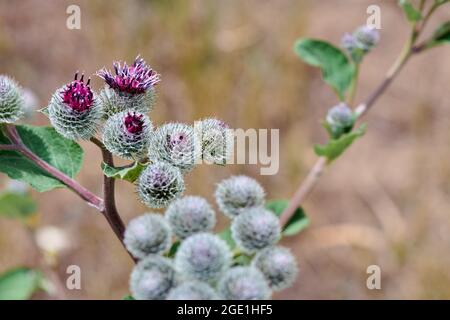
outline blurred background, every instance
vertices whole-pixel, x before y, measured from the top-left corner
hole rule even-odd
[[[365,59],[356,102],[362,101],[380,81],[400,50],[410,30],[396,0],[245,0],[76,1],[0,0],[0,73],[12,76],[23,86],[33,91],[41,107],[45,107],[55,89],[72,80],[76,69],[91,75],[104,66],[110,68],[114,60],[132,61],[139,53],[163,76],[158,88],[158,103],[151,116],[156,125],[173,120],[191,122],[202,117],[215,116],[228,122],[232,128],[280,128],[280,171],[274,176],[260,176],[258,165],[236,165],[224,167],[201,166],[187,176],[187,194],[204,196],[214,203],[213,191],[217,182],[233,174],[246,174],[259,180],[265,188],[269,199],[290,197],[316,159],[311,145],[325,142],[326,134],[319,124],[328,108],[337,103],[334,93],[322,82],[319,71],[302,63],[292,51],[294,41],[301,36],[321,38],[338,45],[342,35],[365,23],[367,6],[374,4],[381,6],[381,44]],[[300,266],[300,274],[294,286],[275,295],[275,299],[361,299],[450,298],[450,95],[447,87],[450,82],[450,47],[446,46],[414,57],[367,117],[368,133],[329,169],[303,206],[311,220],[310,227],[297,236],[283,239],[283,244],[293,249]],[[102,216],[69,191],[59,189],[43,194],[32,192],[39,205],[39,226],[58,226],[66,238],[66,248],[61,255],[56,273],[65,282],[68,265],[79,265],[82,276],[82,290],[65,291],[70,299],[119,299],[128,293],[128,279],[132,263]],[[0,272],[18,265],[32,266],[36,262],[33,244],[18,220],[0,219]],[[86,153],[82,173],[76,178],[94,193],[101,193],[100,153],[93,144],[81,143]],[[138,202],[131,184],[119,180],[117,184],[118,206],[125,223],[147,209]],[[66,29],[66,7],[76,3],[81,9],[81,30]],[[381,290],[367,290],[367,266],[379,265],[382,273]],[[429,25],[429,32],[439,23],[450,18],[450,10],[446,5]],[[48,120],[38,113],[31,122],[40,125],[48,125]],[[93,75],[93,87],[99,90],[103,84],[101,80]],[[0,181],[4,186],[8,180],[2,174]],[[222,217],[217,230],[225,225]],[[44,293],[35,298],[49,298]]]

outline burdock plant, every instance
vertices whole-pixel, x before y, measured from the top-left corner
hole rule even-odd
[[[102,114],[100,105],[97,97],[90,86],[90,79],[85,83],[83,74],[78,80],[78,71],[72,82],[63,86],[54,93],[46,110],[51,123],[57,132],[69,139],[77,140],[80,139],[89,139],[94,136],[99,126]]]
[[[324,81],[336,92],[336,101],[321,121],[329,134],[327,142],[314,147],[318,160],[290,200],[265,201],[265,192],[261,185],[252,178],[240,175],[226,179],[218,184],[215,194],[218,210],[232,221],[216,234],[214,209],[204,198],[192,196],[181,198],[185,189],[184,176],[202,161],[223,165],[230,154],[232,140],[225,122],[214,118],[203,119],[200,127],[182,123],[154,124],[149,113],[155,105],[156,87],[162,77],[139,56],[131,65],[115,62],[112,71],[103,68],[97,73],[106,83],[98,96],[86,80],[76,72],[74,80],[56,90],[44,112],[49,117],[52,127],[41,127],[17,124],[25,111],[23,93],[19,85],[8,76],[0,74],[0,171],[42,192],[66,186],[88,204],[103,214],[112,229],[136,263],[130,278],[130,292],[137,299],[268,299],[273,290],[285,289],[294,283],[298,271],[295,258],[289,250],[276,244],[282,237],[295,235],[309,223],[301,206],[327,167],[347,150],[365,132],[366,126],[357,124],[368,112],[411,58],[450,41],[450,20],[444,23],[422,41],[422,34],[430,19],[439,8],[447,4],[448,0],[424,0],[416,7],[409,1],[399,1],[412,28],[401,53],[382,82],[367,99],[355,106],[354,101],[362,59],[381,45],[379,32],[370,26],[363,26],[346,35],[342,41],[343,50],[323,40],[300,38],[295,45],[295,52],[304,62],[321,69]],[[82,167],[83,151],[76,140],[89,140],[100,148],[102,156],[103,197],[96,195],[74,179]],[[166,208],[165,218],[157,213],[149,213],[133,218],[126,228],[115,204],[115,180],[122,180],[135,184],[138,199],[151,208]],[[119,167],[114,164],[113,155],[125,159],[128,163]]]

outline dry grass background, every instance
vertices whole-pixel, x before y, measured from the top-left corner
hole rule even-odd
[[[186,1],[182,0],[136,1],[12,1],[0,0],[0,73],[12,74],[23,86],[33,89],[44,107],[55,88],[70,80],[75,70],[84,70],[88,75],[118,59],[132,60],[139,52],[163,76],[156,110],[151,114],[156,124],[171,120],[189,121],[213,115],[225,120],[235,128],[280,128],[280,172],[273,176],[259,176],[258,166],[201,167],[187,176],[188,194],[199,194],[211,200],[215,183],[231,174],[240,173],[255,177],[265,186],[269,198],[284,198],[290,196],[315,160],[311,146],[326,139],[318,121],[337,100],[321,81],[319,73],[300,62],[292,52],[293,41],[300,36],[319,37],[338,44],[342,34],[365,22],[367,5],[378,4],[382,10],[381,44],[364,63],[357,101],[362,100],[381,79],[399,51],[409,30],[394,0],[308,0]],[[297,237],[286,239],[282,243],[292,248],[299,261],[301,272],[295,286],[274,296],[279,299],[344,298],[450,298],[450,98],[448,87],[450,80],[450,48],[446,47],[415,57],[367,117],[368,133],[331,167],[304,206],[312,221],[311,227]],[[59,273],[64,278],[66,267],[71,264],[80,265],[82,272],[82,291],[68,291],[69,298],[117,299],[126,294],[131,262],[101,216],[65,189],[43,194],[32,193],[39,202],[41,225],[58,225],[71,235],[72,248],[61,257]],[[31,244],[19,223],[2,219],[0,223],[0,271],[19,264],[31,264]],[[86,152],[84,166],[78,180],[96,193],[100,193],[99,153],[94,146],[82,142]],[[136,199],[131,185],[118,182],[118,205],[125,221],[146,211]],[[366,287],[366,267],[376,263],[382,268],[382,290],[369,291]],[[70,3],[81,6],[82,29],[72,31],[65,28],[66,8]],[[450,11],[447,5],[429,27],[450,18]],[[42,125],[48,123],[43,116],[37,116],[34,122]],[[94,78],[94,86],[100,89],[101,81]]]

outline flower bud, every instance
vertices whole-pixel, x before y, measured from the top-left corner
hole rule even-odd
[[[345,49],[350,52],[357,46],[356,44],[356,40],[353,35],[349,33],[345,33],[341,40],[341,46]]]
[[[165,252],[171,247],[171,230],[165,219],[160,214],[152,214],[148,213],[131,220],[125,231],[124,238],[124,242],[128,250],[134,257],[142,259],[143,258],[150,254],[160,254]]]
[[[256,255],[252,262],[253,266],[257,268],[261,271],[272,290],[281,290],[289,287],[294,283],[298,270],[295,258],[287,248],[276,246],[274,247],[269,247],[262,250]]]
[[[137,189],[138,195],[141,201],[149,207],[154,208],[162,208],[167,206],[171,202],[178,197],[181,196],[185,189],[183,177],[179,169],[171,165],[164,162],[157,162],[148,166],[141,174],[138,180]]]
[[[20,119],[23,115],[24,101],[21,95],[21,89],[17,83],[12,79],[5,75],[0,75],[0,123],[12,123]]]
[[[152,124],[150,120],[146,115],[130,110],[118,113],[110,117],[106,122],[103,131],[103,142],[105,146],[112,154],[125,159],[139,160],[145,157],[148,149],[149,138],[152,132]]]
[[[343,37],[341,43],[342,47],[345,48],[348,53],[351,57],[354,62],[360,63],[364,56],[366,54],[378,43],[379,39],[379,32],[375,28],[368,26],[361,26],[352,34],[346,33]]]
[[[270,289],[262,273],[257,268],[246,266],[240,266],[238,267],[234,267],[228,270],[221,278],[218,285],[218,291],[220,296],[227,300],[262,300],[269,299],[271,295]]]
[[[345,49],[352,59],[352,60],[358,64],[361,62],[365,54],[365,51],[359,48],[355,38],[352,34],[346,33],[343,37],[341,41],[341,46]]]
[[[82,139],[86,140],[90,138],[96,133],[102,116],[101,109],[96,96],[89,86],[90,79],[84,84],[84,74],[78,81],[76,72],[74,81],[57,90],[53,95],[47,108],[47,112],[51,123],[57,132],[69,139],[74,140]]]
[[[135,266],[131,274],[130,281],[130,290],[133,297],[137,300],[160,300],[165,299],[170,290],[176,285],[176,273],[169,259],[156,255],[149,255]]]
[[[168,123],[156,129],[150,140],[149,157],[152,161],[163,161],[171,164],[179,168],[182,172],[186,172],[192,169],[198,161],[200,153],[200,142],[194,133],[193,127],[185,124],[177,123]]]
[[[331,134],[333,138],[338,138],[344,133],[349,132],[352,128],[355,122],[355,118],[351,109],[344,103],[340,103],[340,104],[333,107],[329,110],[326,119],[326,123]]]
[[[365,25],[360,27],[355,31],[354,36],[356,43],[358,47],[366,52],[370,51],[379,41],[380,36],[378,30],[373,27]]]
[[[189,281],[181,284],[171,290],[168,295],[166,300],[217,300],[218,296],[214,289],[206,283],[197,281]]]
[[[215,213],[211,206],[204,198],[192,196],[186,196],[171,203],[167,209],[165,215],[175,235],[181,240],[186,238],[189,236],[199,232],[206,232],[212,230],[216,222]]]
[[[182,242],[175,256],[175,268],[184,278],[188,279],[213,282],[219,278],[226,269],[230,266],[231,260],[231,253],[227,244],[217,236],[206,233],[200,233],[191,236]]]
[[[220,120],[211,118],[196,122],[194,128],[201,142],[201,146],[202,160],[208,163],[221,165],[225,165],[232,154],[234,146],[234,136],[231,130],[227,124]]]
[[[155,100],[155,92],[154,87],[160,80],[160,75],[150,67],[146,63],[143,59],[138,56],[130,67],[125,63],[115,62],[113,63],[115,74],[105,68],[98,71],[97,75],[103,79],[107,86],[100,92],[100,97],[105,115],[109,117],[114,114],[129,109],[142,113],[148,113],[153,107]]]
[[[220,210],[227,216],[232,219],[240,214],[250,208],[262,206],[264,203],[264,198],[265,196],[264,191],[260,184],[255,180],[246,176],[235,176],[220,182],[217,186],[215,194],[216,200]]]
[[[232,221],[231,230],[233,239],[236,243],[244,252],[251,253],[273,245],[280,239],[281,233],[281,228],[278,217],[277,217],[270,211],[262,207],[249,209],[238,216]]]

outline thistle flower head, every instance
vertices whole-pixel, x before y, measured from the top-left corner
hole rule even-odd
[[[196,122],[194,127],[197,135],[200,137],[201,145],[201,155],[203,160],[209,163],[225,165],[232,153],[234,145],[234,137],[228,125],[222,121],[214,118],[210,118]]]
[[[150,141],[150,149],[149,158],[152,160],[167,162],[179,168],[184,172],[191,170],[195,165],[199,157],[200,147],[199,139],[197,137],[194,133],[194,129],[189,125],[178,123],[169,123],[157,128]]]
[[[354,124],[355,118],[351,109],[344,103],[340,103],[329,110],[326,118],[326,122],[328,127],[331,131],[331,133],[334,138],[338,138],[342,134],[350,131]]]
[[[138,300],[160,300],[165,299],[170,290],[176,285],[176,273],[169,259],[156,255],[149,255],[135,266],[131,274],[130,281],[130,290],[134,298]]]
[[[199,233],[189,237],[182,242],[175,256],[175,267],[180,274],[186,278],[189,279],[212,282],[218,279],[229,266],[231,261],[231,253],[227,244],[217,236],[206,233]]]
[[[255,180],[246,176],[234,176],[219,183],[216,189],[215,195],[218,206],[221,211],[230,218],[233,218],[250,208],[262,206],[264,203],[264,198],[265,196],[264,191],[260,184]]]
[[[77,79],[78,75],[78,71],[75,75],[75,79],[71,83],[67,84],[61,92],[61,97],[63,102],[70,108],[75,111],[79,112],[83,112],[90,109],[94,102],[94,95],[89,85],[90,83],[90,79],[84,84],[84,74],[82,74],[80,80]]]
[[[137,56],[135,60],[131,66],[128,66],[126,62],[121,63],[117,61],[113,63],[115,74],[105,68],[98,71],[97,75],[102,78],[109,87],[119,92],[131,94],[142,94],[157,84],[160,80],[160,75],[148,65],[146,63],[140,56]]]
[[[148,213],[131,220],[126,229],[124,236],[124,242],[127,248],[132,254],[134,257],[142,259],[143,258],[150,254],[158,254],[166,252],[170,248],[171,242],[171,231],[169,226],[165,220],[161,215]]]
[[[271,295],[271,291],[262,273],[257,268],[246,266],[240,266],[238,267],[234,267],[228,270],[221,278],[218,285],[218,291],[220,296],[227,300],[262,300],[269,299]]]
[[[17,83],[12,79],[5,75],[0,75],[0,123],[12,123],[20,119],[23,115],[24,101],[21,94],[21,89]]]
[[[99,125],[102,115],[101,107],[98,102],[95,94],[91,89],[89,85],[90,79],[85,83],[83,74],[78,81],[78,72],[76,72],[74,81],[57,90],[53,95],[47,108],[49,118],[56,131],[67,138],[72,140],[83,139],[87,140],[95,134]]]
[[[146,156],[149,138],[152,131],[152,124],[149,118],[146,115],[130,110],[129,110],[115,114],[106,121],[103,132],[103,143],[108,150],[115,155],[127,159],[131,159],[138,160]]]
[[[252,208],[236,217],[232,222],[231,228],[232,236],[237,245],[245,252],[252,253],[254,252],[275,244],[280,239],[281,229],[278,217],[277,217],[270,211],[262,207],[257,208]]]
[[[172,289],[166,299],[167,300],[217,300],[218,296],[214,289],[206,283],[197,281],[188,281],[182,283],[176,287]]]
[[[176,200],[170,204],[166,211],[165,216],[169,223],[175,235],[180,239],[184,239],[189,236],[196,233],[210,231],[214,226],[216,222],[215,213],[211,206],[204,198],[193,196],[187,196]]]
[[[276,246],[274,247],[269,247],[260,251],[255,257],[252,262],[253,266],[257,268],[261,271],[272,290],[281,290],[290,287],[295,280],[298,270],[295,258],[287,248]]]
[[[371,50],[379,41],[380,36],[378,30],[373,27],[365,25],[360,27],[355,31],[354,36],[357,46],[361,49],[367,52]]]
[[[159,208],[166,207],[171,202],[182,194],[185,188],[183,177],[179,169],[165,162],[157,162],[148,166],[141,174],[138,180],[137,189],[138,195],[143,203],[152,208]]]
[[[113,62],[114,70],[115,74],[105,68],[98,71],[97,75],[105,80],[106,85],[99,95],[105,117],[107,118],[117,113],[130,109],[142,113],[147,113],[152,110],[155,102],[155,86],[160,80],[160,75],[146,64],[144,60],[138,56],[130,67],[124,61],[123,65],[119,62]]]

